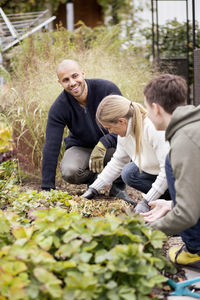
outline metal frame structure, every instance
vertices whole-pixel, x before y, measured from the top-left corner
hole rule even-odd
[[[6,15],[0,7],[0,68],[4,69],[3,68],[3,56],[2,54],[25,38],[44,27],[47,28],[49,23],[53,21],[57,17],[53,16],[49,18],[48,14],[48,10],[36,12],[24,13],[14,14],[10,14]],[[3,79],[0,75],[0,86],[4,85],[3,84]]]
[[[50,19],[48,16],[46,17],[48,10],[43,11],[26,13],[12,14],[6,15],[0,7],[0,38],[1,42],[2,52],[4,52],[25,38],[31,34],[39,30],[43,27],[45,27],[57,17],[53,16]]]
[[[158,64],[160,63],[161,57],[160,59],[159,44],[159,25],[158,6],[158,2],[161,1],[167,1],[165,0],[151,0],[152,23],[152,48],[153,60]],[[189,32],[189,26],[188,7],[188,0],[175,0],[185,2],[186,6],[186,29],[187,49],[187,58],[186,56],[187,62],[187,78],[186,78],[188,85],[188,103],[190,103],[189,94],[189,83],[190,79],[189,70],[189,45],[190,41]],[[192,33],[193,55],[196,48],[196,38],[195,17],[195,0],[192,0]],[[194,80],[193,97],[195,100],[195,77],[194,75]],[[155,19],[154,14],[156,14],[156,22],[153,20]],[[155,25],[156,27],[156,39],[155,36]],[[193,67],[194,65],[194,54],[193,56]],[[173,0],[166,0],[169,1],[175,1]]]

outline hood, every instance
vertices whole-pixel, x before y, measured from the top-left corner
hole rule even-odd
[[[166,139],[169,140],[170,140],[175,133],[176,131],[193,122],[200,121],[200,105],[196,107],[192,105],[188,105],[184,106],[181,106],[176,108],[172,115],[171,121],[170,122],[167,128],[166,133]]]

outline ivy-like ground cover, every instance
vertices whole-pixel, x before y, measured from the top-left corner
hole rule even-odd
[[[170,267],[169,263],[161,254],[162,243],[165,238],[164,234],[158,231],[153,231],[145,225],[140,217],[135,217],[107,215],[105,217],[83,218],[77,213],[66,213],[66,210],[57,208],[35,210],[32,214],[36,218],[33,224],[21,225],[18,220],[18,215],[13,213],[0,211],[0,299],[71,299],[109,299],[113,300],[122,299],[153,299],[148,296],[154,287],[167,280],[162,274],[163,270]]]
[[[128,205],[124,215],[120,209],[119,201],[105,204],[109,201],[93,201],[70,196],[68,193],[60,191],[43,192],[31,191],[20,193],[17,184],[17,178],[15,161],[11,161],[0,164],[0,207],[4,210],[0,210],[0,300],[36,299],[41,300],[57,299],[62,300],[118,300],[122,299],[129,300],[136,300],[158,299],[149,295],[155,286],[160,286],[168,279],[164,277],[165,271],[170,272],[174,271],[170,263],[162,254],[162,245],[166,237],[162,232],[153,230],[146,226],[142,218],[133,214]]]

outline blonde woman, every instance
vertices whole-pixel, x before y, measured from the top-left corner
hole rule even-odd
[[[123,181],[128,185],[144,193],[142,199],[135,209],[135,213],[142,213],[149,210],[148,202],[159,198],[170,199],[167,187],[167,183],[165,171],[165,158],[168,152],[169,148],[168,144],[165,140],[165,135],[164,131],[157,131],[151,121],[146,114],[146,110],[138,103],[134,103],[122,96],[116,95],[109,95],[102,100],[97,109],[96,116],[98,122],[109,131],[118,135],[117,147],[113,157],[86,192],[81,196],[90,199],[97,195],[100,190],[105,186],[109,185],[121,174]]]

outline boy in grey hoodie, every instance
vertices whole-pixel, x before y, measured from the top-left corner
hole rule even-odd
[[[150,81],[144,90],[145,100],[148,116],[154,124],[157,130],[166,130],[166,139],[170,144],[170,151],[167,157],[165,166],[169,190],[172,201],[158,200],[148,204],[154,208],[148,212],[142,214],[147,223],[148,221],[151,227],[162,231],[168,235],[172,235],[179,234],[182,238],[184,245],[180,247],[173,247],[169,249],[169,257],[171,261],[175,263],[200,269],[200,172],[199,164],[200,158],[200,106],[186,105],[187,93],[187,86],[185,81],[182,77],[170,74],[163,74]]]

